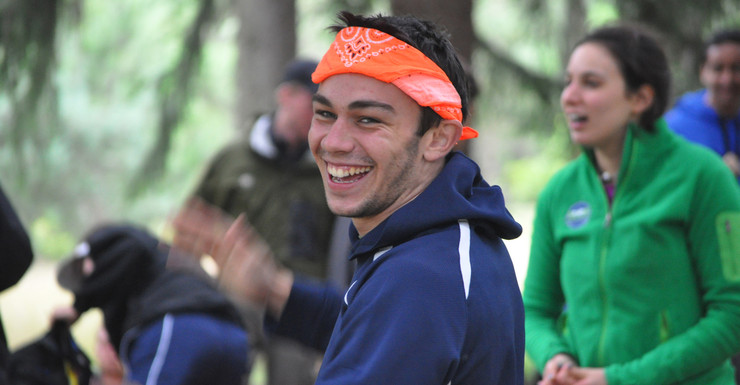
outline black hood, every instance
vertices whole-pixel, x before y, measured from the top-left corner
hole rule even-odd
[[[139,293],[159,275],[164,272],[168,250],[166,245],[160,244],[159,240],[144,229],[130,225],[107,225],[98,228],[89,233],[75,249],[75,254],[59,269],[58,278],[59,284],[75,294],[75,309],[81,313],[93,307],[104,307],[113,302],[119,302]],[[82,261],[87,257],[92,258],[94,265],[92,273],[86,276],[82,270]]]

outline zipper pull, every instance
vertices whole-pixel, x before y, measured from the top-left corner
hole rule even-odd
[[[607,212],[604,221],[604,227],[609,227],[612,219],[612,214],[609,210],[609,212]]]

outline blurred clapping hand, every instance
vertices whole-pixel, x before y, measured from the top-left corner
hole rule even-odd
[[[292,272],[278,266],[268,245],[249,223],[243,214],[234,219],[224,213],[219,209],[197,198],[192,198],[184,206],[173,220],[174,234],[172,245],[175,250],[197,256],[210,255],[218,267],[217,277],[220,287],[230,294],[267,308],[274,316],[279,317],[286,302],[293,282]]]

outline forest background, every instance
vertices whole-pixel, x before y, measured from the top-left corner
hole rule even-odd
[[[579,152],[570,142],[559,106],[563,67],[573,43],[595,26],[617,22],[638,23],[653,30],[666,48],[672,65],[674,98],[687,91],[701,87],[697,78],[704,38],[720,27],[740,27],[740,2],[734,0],[193,0],[0,0],[0,181],[31,235],[38,265],[49,266],[70,252],[79,238],[93,226],[106,221],[126,221],[141,224],[166,237],[168,221],[194,187],[210,157],[226,143],[244,135],[256,115],[274,107],[272,92],[286,62],[296,56],[319,59],[334,37],[327,29],[341,9],[357,13],[414,14],[446,26],[458,51],[472,69],[479,87],[472,124],[482,135],[471,143],[470,155],[479,162],[488,182],[501,185],[514,214],[527,229],[531,223],[531,207],[548,177]],[[33,305],[49,298],[43,291],[54,285],[51,269],[43,282],[25,283],[36,298],[0,296],[11,345],[21,344],[45,326],[44,321],[29,322],[26,318],[45,319],[49,309]],[[526,266],[528,230],[517,244],[511,245],[516,266]]]

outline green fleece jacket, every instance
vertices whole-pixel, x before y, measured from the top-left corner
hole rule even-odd
[[[652,134],[633,126],[629,126],[614,202],[610,205],[594,165],[593,154],[589,149],[555,175],[542,192],[537,204],[529,265],[523,293],[526,318],[526,348],[540,370],[553,355],[561,352],[571,354],[582,367],[604,367],[609,385],[632,384],[734,384],[729,357],[740,350],[740,190],[732,175],[717,156],[672,134],[661,119]]]

